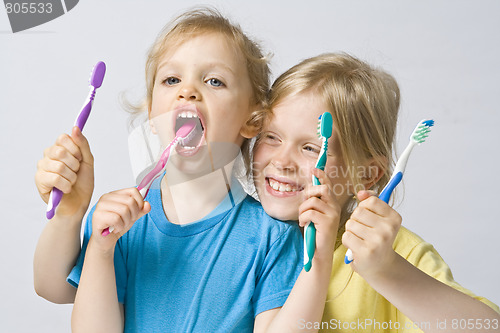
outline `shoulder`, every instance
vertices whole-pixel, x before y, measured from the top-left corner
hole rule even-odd
[[[450,269],[433,245],[425,241],[419,236],[413,232],[401,226],[401,228],[394,243],[394,250],[412,264],[428,274],[442,281],[449,280],[453,280]]]
[[[406,258],[417,248],[424,246],[424,245],[432,248],[432,245],[426,242],[419,236],[413,232],[409,230],[402,225],[399,231],[394,242],[393,248],[397,253]]]

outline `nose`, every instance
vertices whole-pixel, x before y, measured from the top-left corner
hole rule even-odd
[[[179,88],[178,99],[182,99],[190,101],[197,101],[201,99],[201,95],[195,85],[191,82],[187,80],[184,80]]]
[[[299,168],[296,159],[296,155],[292,147],[288,145],[282,145],[273,155],[271,160],[271,164],[277,169],[281,171],[295,171]]]

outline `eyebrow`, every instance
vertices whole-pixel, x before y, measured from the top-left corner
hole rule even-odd
[[[312,134],[301,131],[298,137],[298,141],[304,141],[310,143],[321,145],[321,140],[318,136],[317,133]],[[271,121],[267,126],[262,129],[261,133],[273,132],[281,136],[283,135],[284,129],[285,126],[278,122],[278,125],[274,124],[271,125]]]
[[[236,76],[236,74],[233,69],[229,66],[222,62],[214,61],[215,62],[211,62],[204,64],[204,66],[209,68],[220,67],[229,72],[233,75]],[[157,72],[158,72],[164,67],[170,64],[174,65],[172,66],[177,66],[178,62],[163,61],[163,62],[159,64],[157,68]]]

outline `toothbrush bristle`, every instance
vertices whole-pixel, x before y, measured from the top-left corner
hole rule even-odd
[[[331,114],[328,112],[326,112],[319,116],[318,122],[317,133],[317,134],[320,139],[323,137],[327,139],[331,137],[333,128],[333,120]]]
[[[94,67],[91,74],[90,81],[90,85],[94,87],[95,88],[99,88],[102,84],[106,70],[106,66],[104,62],[100,61],[94,66]]]
[[[321,119],[322,115],[320,115],[318,119],[317,126],[317,134],[318,138],[322,139],[321,138]]]
[[[428,137],[431,130],[431,127],[434,126],[434,120],[424,120],[419,123],[415,129],[412,134],[411,139],[420,144],[421,143],[425,142],[426,138]]]
[[[423,124],[429,127],[435,126],[434,125],[434,120],[426,120],[421,122],[423,123]]]

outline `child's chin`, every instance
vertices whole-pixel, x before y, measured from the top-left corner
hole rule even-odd
[[[298,220],[298,206],[296,209],[292,209],[289,204],[285,206],[283,205],[275,205],[277,204],[263,202],[263,207],[267,214],[273,218],[285,221],[290,220]]]

